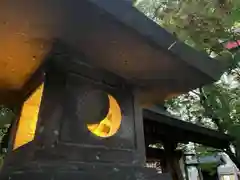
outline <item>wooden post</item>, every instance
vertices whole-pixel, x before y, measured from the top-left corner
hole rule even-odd
[[[183,180],[183,176],[180,168],[179,161],[179,157],[177,155],[175,150],[177,146],[177,143],[175,142],[164,141],[164,143],[163,143],[165,151],[166,157],[167,168],[170,173],[171,173],[172,177],[173,180]]]
[[[188,180],[189,180],[188,168],[186,164],[186,156],[187,155],[183,154],[184,167],[185,173],[185,179]]]

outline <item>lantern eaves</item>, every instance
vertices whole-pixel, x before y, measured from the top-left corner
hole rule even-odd
[[[22,91],[29,79],[44,61],[55,47],[54,46],[56,40],[64,44],[75,52],[83,53],[86,57],[83,61],[92,65],[114,73],[125,79],[138,88],[143,99],[149,99],[146,94],[152,94],[163,91],[164,99],[171,94],[183,93],[206,84],[211,83],[219,79],[223,71],[221,64],[204,54],[199,52],[179,41],[172,35],[144,15],[136,9],[127,1],[94,0],[74,1],[61,1],[55,0],[51,1],[43,0],[34,2],[29,0],[23,3],[16,1],[14,7],[11,2],[0,2],[0,13],[4,23],[0,24],[0,32],[5,38],[0,43],[0,47],[6,47],[4,52],[0,52],[0,58],[2,62],[1,69],[6,69],[0,75],[0,87],[4,92],[9,91]],[[17,44],[19,49],[12,48],[12,51],[8,51],[8,47],[15,47]],[[5,59],[8,59],[8,66],[4,66]],[[11,16],[7,15],[11,12]],[[66,58],[66,66],[68,61]]]

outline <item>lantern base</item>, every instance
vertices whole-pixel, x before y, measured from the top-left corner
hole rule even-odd
[[[170,174],[158,174],[155,169],[140,167],[126,166],[122,166],[114,164],[110,164],[106,165],[101,163],[97,164],[93,163],[89,164],[80,163],[82,164],[71,164],[66,163],[65,165],[59,165],[50,167],[50,166],[39,165],[33,164],[26,167],[16,169],[14,168],[10,168],[4,169],[4,173],[3,171],[0,178],[2,180],[33,180],[75,180],[99,180],[104,179],[108,180],[112,179],[117,180],[135,180],[139,179],[144,180],[158,180],[162,179],[167,180],[171,180]]]

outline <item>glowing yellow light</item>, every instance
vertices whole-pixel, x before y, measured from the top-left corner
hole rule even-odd
[[[28,99],[24,104],[22,110],[21,115],[19,120],[18,125],[17,131],[14,144],[14,149],[16,149],[23,145],[28,143],[34,139],[38,116],[41,100],[43,89],[43,85],[41,85]]]
[[[116,134],[120,127],[122,118],[120,106],[118,104],[115,98],[110,95],[108,95],[109,103],[109,110],[107,116],[98,124],[88,124],[87,126],[90,131],[97,136],[102,137],[109,137],[114,135],[115,134]]]

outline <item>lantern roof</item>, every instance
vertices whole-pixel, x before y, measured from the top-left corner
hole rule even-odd
[[[152,103],[159,98],[161,101],[174,94],[180,94],[201,86],[205,84],[211,83],[219,79],[223,71],[222,65],[205,54],[197,51],[178,40],[164,29],[135,9],[129,1],[120,0],[116,1],[102,0],[83,0],[79,1],[71,0],[34,0],[36,1],[27,0],[23,2],[15,0],[13,1],[4,1],[0,2],[0,64],[1,71],[0,76],[0,90],[2,103],[9,100],[10,97],[14,101],[24,94],[30,82],[37,81],[36,72],[43,63],[55,49],[55,45],[59,42],[73,51],[77,53],[83,53],[86,57],[83,61],[94,66],[111,72],[123,78],[137,88],[142,101]],[[68,63],[68,59],[66,59],[66,66]]]

